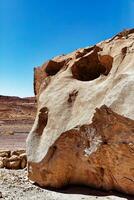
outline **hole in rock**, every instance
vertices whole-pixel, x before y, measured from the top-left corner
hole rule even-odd
[[[97,78],[102,74],[104,75],[108,75],[112,67],[113,59],[110,55],[98,55],[99,49],[98,50],[94,49],[93,51],[87,54],[76,61],[72,67],[72,72],[73,78],[83,81],[89,81],[93,80]]]
[[[49,108],[45,107],[43,108],[39,111],[39,115],[38,124],[35,132],[40,135],[41,135],[44,129],[47,124],[48,118],[48,109]]]
[[[73,90],[69,95],[68,99],[68,103],[70,103],[74,102],[78,94],[78,91],[77,90]]]
[[[53,76],[54,75],[63,67],[64,63],[65,62],[56,62],[52,60],[48,61],[48,63],[46,65],[45,72],[46,72],[48,76]]]

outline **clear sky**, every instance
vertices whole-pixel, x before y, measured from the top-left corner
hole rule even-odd
[[[0,94],[6,95],[29,96],[33,95],[33,67],[41,65],[48,59],[54,56],[72,51],[78,48],[94,44],[100,41],[108,38],[126,28],[130,28],[134,27],[134,0],[0,0]]]

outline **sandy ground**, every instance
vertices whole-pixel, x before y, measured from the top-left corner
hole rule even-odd
[[[14,150],[21,149],[25,149],[26,147],[26,139],[28,134],[26,133],[17,133],[13,135],[0,135],[0,149]]]
[[[5,122],[7,123],[1,124],[2,121],[0,121],[0,135],[12,135],[18,133],[29,133],[32,127],[33,123],[29,124],[31,123],[28,124],[27,122],[24,124],[23,120],[21,124],[21,122],[18,123],[18,121],[12,122],[13,121],[9,121],[9,123]]]
[[[122,194],[117,194],[110,193],[108,194],[105,192],[96,191],[96,190],[84,187],[83,188],[78,186],[71,186],[59,191],[54,191],[41,188],[29,182],[27,176],[27,171],[25,170],[14,170],[0,169],[0,199],[11,200],[62,200],[97,200],[95,199],[102,200],[125,200],[129,199],[130,200],[134,199],[133,197],[122,197]]]

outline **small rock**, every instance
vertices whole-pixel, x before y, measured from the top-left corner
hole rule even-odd
[[[13,155],[17,155],[18,156],[25,153],[26,151],[23,149],[19,149],[21,150],[16,150],[11,152],[11,157]]]
[[[15,161],[20,160],[19,156],[15,155],[13,155],[7,160],[10,161]]]
[[[9,158],[5,158],[3,161],[5,167],[9,169],[19,169],[20,167],[21,160],[20,157],[16,156],[17,155],[13,155]]]
[[[0,168],[3,168],[4,167],[3,158],[4,157],[0,157]]]
[[[23,169],[26,167],[27,163],[27,160],[24,156],[21,161],[21,166],[20,164],[22,170]]]
[[[3,161],[0,161],[0,168],[3,168],[4,166]]]
[[[8,157],[6,158],[10,157],[10,155],[11,151],[7,150],[0,150],[0,157]]]

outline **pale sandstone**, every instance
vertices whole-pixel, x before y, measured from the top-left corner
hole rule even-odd
[[[29,177],[41,185],[44,186],[50,185],[56,187],[60,187],[67,184],[72,183],[89,185],[106,189],[114,189],[129,193],[134,194],[133,149],[134,138],[133,135],[134,103],[133,105],[134,91],[134,29],[119,34],[111,39],[101,42],[94,46],[80,49],[67,55],[53,58],[50,63],[54,64],[50,74],[45,71],[47,66],[51,67],[48,61],[42,68],[35,69],[35,86],[35,90],[38,100],[38,109],[35,122],[27,140],[27,151],[29,166]],[[96,108],[100,108],[104,104],[106,105],[105,109],[101,109],[97,125],[101,127],[101,120],[106,114],[105,110],[109,111],[113,117],[113,122],[116,117],[115,127],[109,131],[112,121],[110,123],[109,118],[105,121],[106,131],[102,133],[103,127],[99,132],[90,130],[89,134],[82,136],[83,132],[77,130],[71,137],[69,130],[74,128],[79,129],[83,124],[87,124],[93,126],[92,120]],[[89,144],[93,146],[90,150],[84,143],[81,144],[81,150],[76,157],[77,141],[83,136],[82,141],[86,141],[88,136],[91,140]],[[111,143],[107,145],[102,145],[105,141],[102,134],[109,138]],[[62,63],[62,67],[57,68],[58,63]],[[35,172],[35,169],[39,171],[38,176]],[[57,150],[57,146],[60,146],[60,151]],[[65,138],[69,142],[65,143]],[[122,115],[125,117],[118,116],[118,114]],[[88,157],[90,162],[86,161]],[[119,143],[115,143],[116,139]],[[59,143],[55,148],[55,144]],[[38,70],[38,77],[36,72]],[[113,141],[111,134],[113,134]],[[111,111],[107,107],[112,109]]]
[[[4,167],[3,158],[4,157],[0,157],[0,168],[3,168]]]
[[[20,168],[23,169],[26,167],[27,163],[27,158],[26,153],[24,153],[19,156],[21,160]]]

